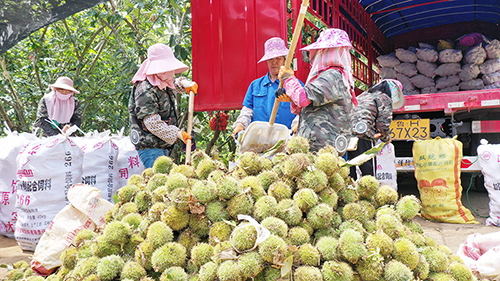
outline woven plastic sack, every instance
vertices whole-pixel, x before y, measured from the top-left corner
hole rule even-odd
[[[483,63],[487,56],[485,49],[480,45],[476,45],[478,46],[473,47],[466,51],[464,55],[465,59],[466,64],[476,64],[478,65]]]
[[[484,186],[488,193],[489,199],[489,217],[486,221],[487,226],[488,225],[500,226],[500,151],[500,144],[490,144],[485,140],[483,139],[477,149],[478,160],[482,173],[484,176]]]
[[[415,165],[415,177],[417,181],[422,203],[422,208],[421,213],[422,217],[431,221],[451,223],[477,223],[469,210],[462,205],[461,201],[462,189],[460,175],[461,175],[462,147],[462,143],[454,138],[447,138],[445,139],[437,138],[426,140],[417,140],[413,146],[413,158]]]
[[[472,79],[474,80],[460,82],[459,85],[460,89],[463,90],[478,90],[483,89],[484,85],[484,83],[482,79]]]
[[[416,67],[419,72],[424,75],[430,78],[434,78],[435,76],[434,72],[437,67],[437,64],[430,62],[422,60],[418,60],[416,64]]]
[[[395,156],[395,151],[393,143],[387,143],[377,155],[376,158],[377,167],[376,168],[376,177],[378,181],[379,181],[381,185],[386,185],[391,186],[396,192],[398,188],[397,183],[397,173],[395,161],[396,157]]]
[[[15,233],[15,239],[23,250],[34,251],[41,236],[50,225],[56,214],[68,204],[67,192],[73,184],[80,183],[82,176],[82,170],[83,152],[72,140],[60,134],[55,136],[33,141],[22,151],[17,159],[17,167],[19,180],[16,186],[18,199],[16,200],[17,218]]]
[[[436,79],[436,88],[441,89],[447,88],[449,87],[456,86],[460,83],[460,79],[459,75],[449,75],[451,76],[440,77]]]
[[[443,63],[450,63],[459,62],[461,61],[463,56],[462,51],[454,49],[446,49],[439,52],[439,61]]]
[[[421,94],[424,94],[437,93],[438,91],[439,90],[435,87],[428,87],[421,89]]]
[[[445,40],[441,39],[438,42],[436,50],[439,52],[446,49],[453,49],[454,47],[454,42],[448,39]]]
[[[421,94],[420,90],[415,88],[412,90],[403,90],[403,94],[406,96],[414,95],[418,95]]]
[[[413,63],[402,63],[400,64],[395,66],[394,69],[398,72],[403,74],[409,77],[413,77],[413,76],[417,75],[418,71],[415,64]]]
[[[457,254],[462,260],[466,266],[474,272],[478,273],[479,277],[486,278],[489,280],[498,280],[498,276],[500,275],[500,232],[494,232],[492,233],[484,234],[476,233],[469,235],[464,243],[460,244],[458,249]]]
[[[36,139],[35,135],[26,133],[21,133],[6,131],[6,136],[0,139],[0,203],[0,234],[10,238],[14,238],[14,231],[17,218],[17,211],[15,206],[16,202],[16,185],[18,181],[16,163],[16,159],[20,151],[32,141]]]
[[[489,85],[500,81],[500,71],[495,72],[490,74],[484,74],[482,77],[482,79],[485,85]]]
[[[137,174],[141,175],[145,168],[140,158],[135,147],[131,142],[128,136],[113,138],[119,149],[118,158],[118,173],[119,175],[118,180],[118,184],[120,188],[126,185],[128,180],[132,175]]]
[[[495,59],[500,58],[500,41],[496,39],[494,39],[486,45],[485,46],[484,48],[487,54],[487,57],[490,59]]]
[[[486,85],[482,88],[485,89],[495,89],[500,88],[500,82],[495,82],[495,83],[488,85]]]
[[[436,47],[433,45],[426,43],[421,43],[423,42],[419,43],[419,48],[424,49],[430,49],[435,50]]]
[[[461,81],[469,81],[476,78],[480,73],[479,66],[474,64],[467,64],[463,66],[460,73],[459,74]]]
[[[419,60],[430,62],[435,62],[438,60],[439,56],[438,52],[436,50],[427,48],[420,48],[418,49],[417,50],[416,55]]]
[[[461,72],[461,68],[460,63],[446,63],[437,67],[434,71],[434,75],[441,76],[446,76],[453,75],[457,74]]]
[[[449,92],[456,92],[460,90],[460,88],[457,84],[456,86],[453,86],[441,89],[437,91],[438,93]]]
[[[486,60],[483,64],[479,65],[479,69],[482,74],[488,74],[496,72],[500,70],[500,59],[488,59],[490,60]]]
[[[396,77],[398,81],[400,81],[403,86],[403,91],[410,91],[415,89],[415,88],[411,81],[409,77],[405,75],[400,73],[396,73]]]
[[[415,87],[422,88],[431,87],[435,86],[435,83],[433,79],[421,74],[415,76],[413,76],[410,80]]]
[[[35,250],[31,264],[33,270],[42,275],[48,275],[61,265],[60,255],[72,244],[77,233],[84,229],[94,230],[103,228],[105,224],[105,217],[107,212],[113,208],[113,204],[109,202],[102,197],[101,191],[96,188],[82,184],[78,184],[72,186],[68,192],[68,198],[70,203],[61,210],[55,217],[51,225],[42,236]]]
[[[410,63],[414,63],[418,60],[417,59],[416,53],[410,50],[406,50],[401,48],[397,48],[399,49],[396,49],[396,57],[402,62]]]
[[[380,65],[380,66],[384,67],[393,68],[397,65],[400,64],[400,60],[394,55],[392,54],[388,54],[390,55],[384,55],[377,57],[377,60]]]
[[[379,74],[382,80],[383,79],[396,79],[396,72],[393,68],[383,67],[379,69]]]

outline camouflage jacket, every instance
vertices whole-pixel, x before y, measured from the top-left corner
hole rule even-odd
[[[365,133],[358,136],[366,139],[376,141],[374,135],[378,133],[382,133],[379,139],[384,142],[388,142],[390,138],[389,134],[390,132],[389,128],[392,120],[392,100],[388,95],[382,92],[378,92],[371,93],[366,91],[358,96],[357,95],[358,105],[354,110],[353,119],[353,127],[359,122],[363,122],[367,125],[367,129]]]
[[[36,120],[33,125],[34,132],[39,127],[42,131],[42,136],[51,136],[59,134],[61,132],[55,128],[48,122],[49,118],[45,96],[39,101]],[[72,125],[81,126],[82,116],[82,109],[79,101],[74,97],[75,104],[73,116],[71,118],[69,123],[59,124],[61,130],[66,124]]]
[[[343,135],[347,138],[352,135],[351,115],[353,108],[351,95],[348,89],[344,84],[342,74],[339,70],[334,69],[330,69],[321,73],[316,79],[305,86],[307,97],[311,103],[300,111],[300,117],[297,135],[310,139],[311,151],[316,151],[327,145],[331,145],[335,147],[335,140],[339,135]]]
[[[143,120],[144,118],[158,113],[165,122],[169,125],[177,126],[177,116],[175,110],[175,99],[173,90],[169,88],[161,90],[156,86],[152,86],[146,79],[134,85],[130,96],[128,109],[130,116],[130,138],[137,150],[153,148],[169,149],[173,146],[167,144],[162,140],[147,130],[143,124]]]

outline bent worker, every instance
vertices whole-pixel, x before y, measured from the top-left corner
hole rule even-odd
[[[173,52],[169,46],[162,44],[155,44],[148,48],[147,57],[131,81],[134,85],[130,96],[128,109],[130,114],[130,137],[131,141],[135,146],[141,160],[146,168],[152,167],[154,162],[158,157],[163,155],[168,156],[176,141],[179,138],[185,143],[191,136],[177,127],[177,121],[175,95],[177,92],[176,88],[183,87],[177,86],[174,82],[174,75],[188,70],[189,68],[183,63],[175,58]],[[189,91],[197,92],[198,85],[195,82],[194,85],[185,89],[189,94]]]
[[[239,132],[247,128],[250,123],[254,121],[260,121],[269,122],[274,104],[276,98],[274,94],[280,83],[278,76],[280,68],[284,65],[286,56],[289,51],[285,44],[284,40],[278,37],[272,37],[265,42],[265,53],[258,63],[266,61],[269,71],[265,75],[253,81],[249,86],[243,102],[243,106],[237,119],[233,125],[233,138]],[[298,119],[294,120],[297,116],[290,111],[290,102],[282,102],[279,105],[275,121],[275,123],[282,124],[295,131],[298,123]]]
[[[390,129],[390,125],[392,121],[392,115],[393,109],[400,109],[404,104],[403,86],[398,80],[386,79],[373,86],[358,96],[357,95],[358,105],[354,110],[353,117],[353,131],[359,137],[357,149],[348,153],[349,159],[353,159],[364,152],[370,149],[377,140],[384,142],[391,142]],[[375,175],[376,158],[372,159],[359,166],[362,175]],[[355,167],[351,167],[350,173],[352,178],[356,180],[356,171]]]
[[[38,104],[37,117],[33,125],[33,130],[42,129],[42,136],[51,136],[56,135],[62,132],[64,133],[73,125],[80,126],[82,121],[82,109],[79,101],[74,96],[75,94],[79,94],[80,92],[74,88],[73,82],[70,78],[62,76],[58,78],[54,84],[49,85],[51,92],[44,95]]]
[[[282,67],[278,77],[284,80],[285,93],[276,92],[277,98],[281,101],[291,101],[291,111],[300,116],[297,134],[310,140],[310,150],[314,152],[328,145],[335,147],[341,156],[345,153],[349,139],[352,134],[351,116],[355,99],[353,90],[354,82],[351,69],[351,56],[349,51],[352,47],[347,33],[340,29],[333,28],[322,31],[317,41],[301,49],[310,52],[311,68],[305,87],[301,86],[292,69]]]

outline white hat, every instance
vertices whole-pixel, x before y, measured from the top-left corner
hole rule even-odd
[[[54,84],[49,85],[49,87],[54,88],[59,88],[63,89],[70,90],[75,93],[81,93],[73,87],[74,85],[73,81],[69,78],[64,76],[62,76],[58,78]]]

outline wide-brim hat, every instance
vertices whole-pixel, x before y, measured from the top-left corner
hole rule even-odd
[[[148,57],[146,61],[145,70],[145,75],[150,75],[172,71],[176,73],[181,73],[188,70],[189,67],[177,59],[176,59],[172,50],[170,47],[164,44],[159,43],[155,44],[148,48]]]
[[[70,90],[75,93],[80,93],[79,91],[74,88],[74,84],[72,80],[71,79],[67,77],[62,76],[58,78],[57,78],[56,82],[52,84],[49,85],[49,87],[54,88],[59,88],[63,89]]]
[[[311,44],[299,50],[307,51],[317,49],[335,48],[340,47],[344,47],[353,48],[348,35],[344,30],[340,29],[331,28],[325,30],[320,33],[318,40]]]
[[[284,40],[278,37],[272,37],[265,42],[265,53],[263,57],[258,61],[258,63],[269,60],[276,57],[287,56],[289,49],[287,48]]]
[[[403,92],[403,87],[401,82],[397,80],[393,79],[385,79],[381,81],[387,81],[391,90],[391,95],[393,111],[395,109],[399,109],[404,106],[405,102],[405,98]]]

